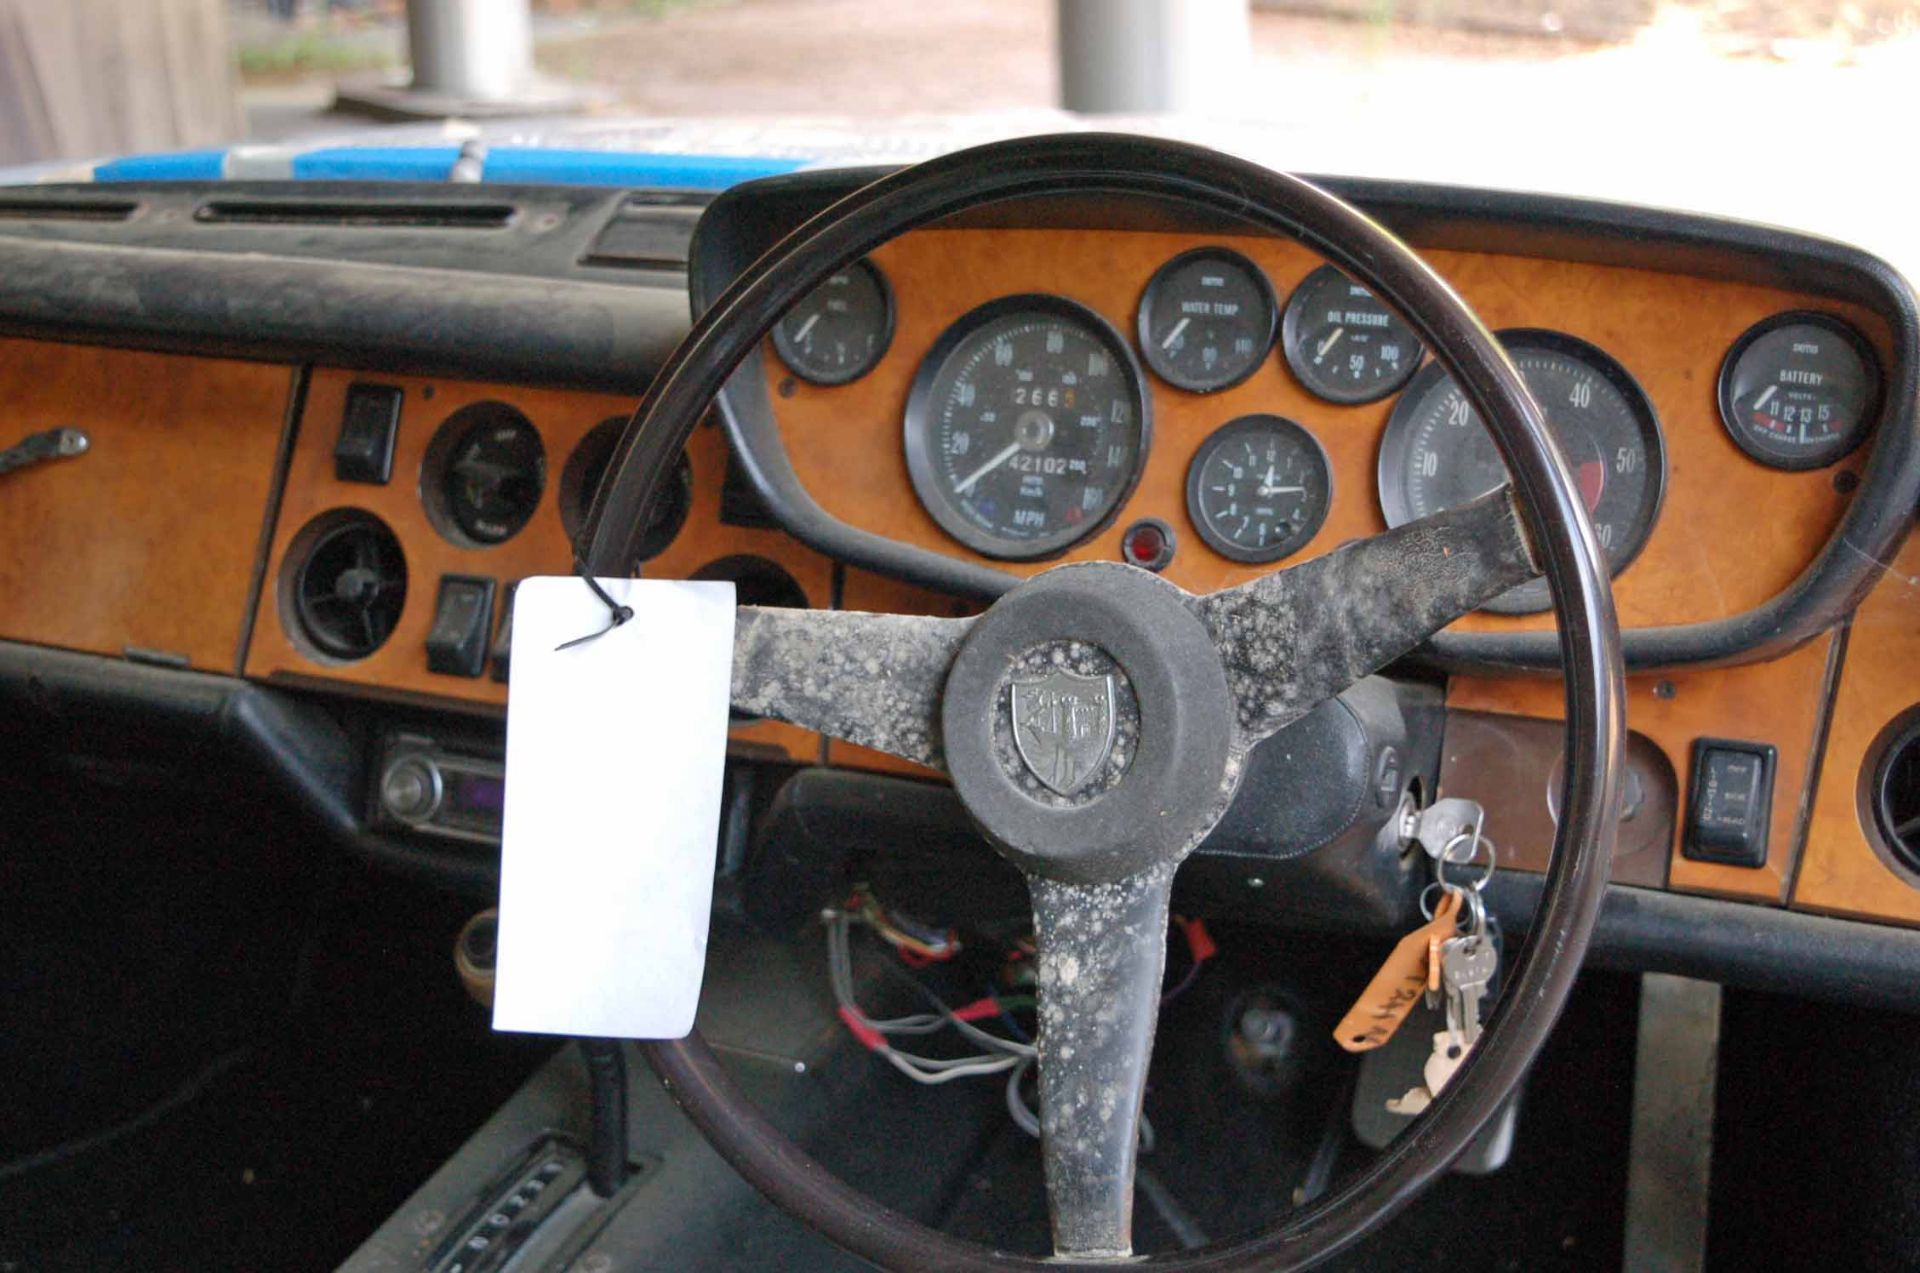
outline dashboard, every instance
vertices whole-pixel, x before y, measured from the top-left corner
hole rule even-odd
[[[1365,294],[1318,304],[1330,267],[1289,241],[1211,235],[1045,230],[922,230],[882,247],[863,268],[890,283],[891,338],[860,375],[824,385],[793,369],[774,339],[762,354],[773,416],[799,481],[831,516],[879,536],[1024,575],[1062,560],[1138,560],[1194,592],[1222,588],[1474,497],[1502,483],[1505,474],[1476,415],[1402,322]],[[1429,259],[1516,354],[1578,472],[1612,563],[1623,624],[1645,626],[1723,619],[1782,591],[1827,542],[1859,478],[1859,446],[1875,418],[1886,325],[1861,309],[1790,291],[1609,267],[1484,254],[1430,253]],[[1157,306],[1214,304],[1162,296],[1168,271],[1199,252],[1234,263],[1255,303],[1201,335],[1163,320],[1143,342]],[[1489,631],[1547,627],[1544,591],[1536,586],[1465,623]],[[1727,414],[1717,395],[1723,365],[1766,385],[1743,392],[1748,405],[1783,377],[1821,379]],[[1828,417],[1780,457],[1756,458],[1742,443],[1783,434],[1775,410]],[[1746,342],[1764,330],[1803,335],[1802,352],[1768,364]],[[1382,317],[1372,346],[1353,345],[1338,382],[1319,379],[1351,330]],[[1155,555],[1130,554],[1129,532],[1152,522],[1163,528]],[[1196,369],[1214,359],[1211,379],[1167,378],[1174,344]],[[1291,341],[1280,336],[1280,304],[1295,319]],[[1839,376],[1808,368],[1826,356],[1845,368]]]
[[[484,191],[500,225],[434,233],[416,213],[379,240],[381,267],[342,287],[365,229],[249,219],[238,235],[196,241],[213,188],[140,191],[133,205],[184,210],[164,231],[150,219],[39,225],[15,208],[0,235],[0,264],[64,254],[117,267],[158,242],[186,298],[171,315],[43,270],[0,285],[0,386],[21,429],[81,427],[89,452],[0,477],[0,646],[74,652],[362,712],[373,754],[345,814],[403,846],[432,830],[386,808],[387,780],[412,756],[485,785],[511,680],[511,591],[521,578],[570,570],[573,533],[645,380],[687,325],[766,246],[859,177],[827,174],[752,184],[711,202],[655,192]],[[732,578],[744,602],[952,615],[977,612],[1014,581],[1062,561],[1129,560],[1198,593],[1229,586],[1478,495],[1501,478],[1479,422],[1399,318],[1298,243],[1092,199],[1018,208],[909,232],[836,274],[778,322],[690,442],[641,569],[660,578]],[[1354,183],[1344,192],[1404,234],[1506,343],[1545,405],[1609,551],[1630,662],[1630,800],[1614,877],[1630,888],[1920,928],[1919,555],[1904,540],[1920,490],[1914,314],[1904,283],[1868,257],[1794,236],[1600,206]],[[1409,672],[1434,685],[1445,724],[1434,762],[1439,791],[1483,800],[1507,867],[1540,871],[1552,840],[1561,701],[1544,598],[1523,591],[1459,622]],[[930,773],[775,722],[737,720],[731,738],[740,758],[930,778]],[[1695,808],[1714,763],[1756,776],[1761,834],[1744,861],[1703,850]],[[247,306],[271,278],[307,297],[313,311],[277,327]],[[595,245],[637,216],[650,217],[651,255],[621,263]],[[411,194],[431,206],[483,198],[440,188]]]

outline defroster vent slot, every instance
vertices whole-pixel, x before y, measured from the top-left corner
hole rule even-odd
[[[123,222],[130,219],[140,206],[132,199],[75,197],[54,199],[12,196],[0,196],[0,220],[47,221]]]
[[[211,224],[294,225],[382,228],[497,229],[508,227],[519,210],[512,204],[441,201],[419,201],[315,199],[243,199],[226,198],[209,200],[196,210],[195,220]]]

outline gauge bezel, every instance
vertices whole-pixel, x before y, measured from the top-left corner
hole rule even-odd
[[[1336,266],[1328,263],[1311,270],[1290,293],[1281,320],[1280,345],[1282,360],[1297,383],[1316,398],[1336,405],[1357,406],[1382,400],[1407,386],[1428,362],[1425,342],[1409,329],[1408,337],[1417,350],[1416,356],[1408,360],[1402,374],[1389,382],[1377,382],[1354,391],[1334,391],[1316,382],[1296,361],[1295,344],[1309,289],[1317,287],[1322,276],[1330,274],[1351,285],[1352,280]],[[1385,308],[1404,324],[1397,312],[1376,297],[1374,301]]]
[[[856,363],[852,370],[824,374],[808,369],[803,355],[793,348],[785,332],[785,314],[773,325],[771,340],[776,354],[790,372],[811,384],[823,387],[836,387],[850,383],[869,374],[888,353],[895,333],[896,311],[893,289],[885,273],[868,258],[861,258],[846,267],[847,271],[859,270],[869,275],[877,286],[883,305],[882,325],[877,343],[868,357]],[[825,280],[818,287],[825,287]]]
[[[1304,549],[1326,524],[1334,497],[1334,473],[1329,457],[1321,441],[1298,421],[1274,413],[1256,412],[1238,416],[1213,431],[1200,443],[1189,463],[1186,482],[1187,517],[1203,542],[1216,553],[1241,564],[1265,564],[1286,559]],[[1249,549],[1216,532],[1204,514],[1200,493],[1205,465],[1219,447],[1247,433],[1290,433],[1297,435],[1320,466],[1325,494],[1314,519],[1281,548]]]
[[[909,474],[920,505],[953,539],[983,556],[1002,561],[1035,561],[1058,556],[1109,527],[1129,501],[1144,472],[1152,444],[1152,404],[1145,373],[1129,342],[1111,322],[1088,306],[1055,293],[1016,293],[983,303],[954,320],[933,343],[917,368],[903,414],[903,438]],[[935,378],[959,345],[984,325],[1013,314],[1042,313],[1081,323],[1107,344],[1130,388],[1139,425],[1139,446],[1125,479],[1106,512],[1098,520],[1034,541],[1009,540],[983,532],[948,503],[927,438],[929,402]]]
[[[1174,388],[1197,394],[1214,394],[1247,382],[1264,365],[1272,352],[1278,328],[1279,300],[1270,279],[1257,263],[1236,250],[1218,245],[1205,245],[1182,252],[1163,263],[1152,275],[1143,290],[1135,312],[1136,337],[1146,366],[1160,379]],[[1245,272],[1252,280],[1264,306],[1264,332],[1255,332],[1260,350],[1241,374],[1219,381],[1185,377],[1172,365],[1163,365],[1157,354],[1158,346],[1149,338],[1156,293],[1165,286],[1169,277],[1179,268],[1200,259],[1221,260]]]
[[[1493,334],[1511,357],[1529,348],[1550,350],[1581,361],[1608,380],[1623,396],[1647,441],[1651,492],[1648,512],[1631,545],[1609,560],[1609,576],[1616,579],[1640,556],[1658,525],[1667,492],[1669,460],[1664,428],[1651,398],[1630,371],[1613,356],[1592,342],[1555,329],[1525,327],[1501,329]],[[1376,468],[1376,487],[1382,511],[1390,529],[1416,520],[1399,477],[1405,472],[1415,406],[1437,381],[1449,378],[1444,365],[1430,361],[1411,379],[1401,397],[1394,404],[1382,434]],[[1512,615],[1541,613],[1551,609],[1551,604],[1514,604],[1501,597],[1481,606],[1482,611]]]
[[[1874,430],[1885,394],[1884,376],[1875,350],[1862,333],[1839,316],[1816,310],[1789,310],[1763,319],[1749,327],[1732,345],[1721,362],[1716,395],[1720,420],[1732,440],[1746,455],[1771,469],[1793,472],[1809,471],[1834,465],[1856,451]],[[1811,325],[1844,337],[1861,359],[1869,390],[1858,423],[1830,455],[1819,451],[1803,456],[1784,456],[1764,450],[1753,444],[1736,420],[1733,380],[1739,361],[1758,340],[1780,328],[1797,325]]]

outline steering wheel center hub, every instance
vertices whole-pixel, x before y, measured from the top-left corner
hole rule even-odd
[[[944,754],[957,791],[976,821],[1003,853],[1031,873],[1072,882],[1104,882],[1183,857],[1217,821],[1238,782],[1233,709],[1223,665],[1211,639],[1180,590],[1148,572],[1111,562],[1058,567],[1013,590],[976,623],[950,670],[941,707]]]
[[[1138,698],[1123,667],[1103,648],[1081,640],[1055,640],[1033,647],[1015,658],[998,694],[994,710],[994,749],[1003,770],[1036,802],[1057,807],[1073,807],[1099,798],[1122,781],[1139,744],[1140,720]]]

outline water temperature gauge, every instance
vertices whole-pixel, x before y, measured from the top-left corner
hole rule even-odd
[[[1303,281],[1288,300],[1282,327],[1282,347],[1288,366],[1306,389],[1327,401],[1348,405],[1375,401],[1399,389],[1419,367],[1425,349],[1406,322],[1367,291],[1330,265],[1317,269]]]
[[[1243,382],[1255,372],[1271,348],[1277,321],[1277,303],[1269,281],[1253,262],[1226,248],[1207,247],[1180,254],[1157,270],[1141,298],[1137,321],[1139,342],[1149,368],[1170,384],[1197,393],[1215,392]]]
[[[1726,358],[1718,387],[1721,418],[1737,445],[1760,462],[1779,469],[1804,470],[1832,464],[1856,448],[1868,430],[1879,395],[1878,363],[1865,340],[1846,323],[1825,314],[1797,311],[1774,316],[1754,326],[1736,342]]]
[[[1222,555],[1239,562],[1260,563],[1280,560],[1307,544],[1325,521],[1330,503],[1331,481],[1328,459],[1316,439],[1298,424],[1279,416],[1256,414],[1240,417],[1221,427],[1202,443],[1190,465],[1187,487],[1189,515],[1203,540]]]

